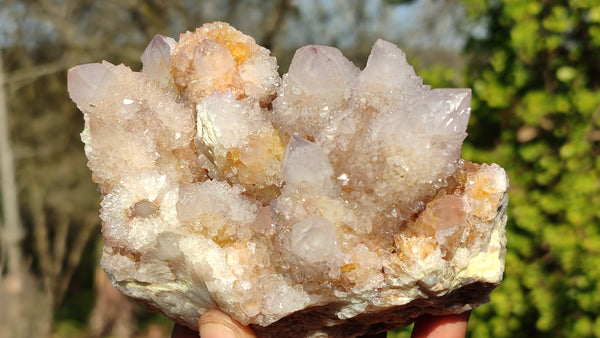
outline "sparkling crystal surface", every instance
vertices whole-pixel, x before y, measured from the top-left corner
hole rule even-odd
[[[460,159],[470,112],[469,89],[429,89],[406,61],[403,51],[383,40],[376,41],[364,70],[358,69],[334,47],[310,45],[297,50],[287,73],[279,78],[275,59],[252,39],[225,23],[215,22],[181,35],[178,41],[157,34],[142,55],[143,70],[137,73],[125,66],[106,62],[76,66],[68,72],[69,95],[84,114],[85,128],[81,135],[92,172],[102,194],[101,214],[105,244],[101,263],[118,289],[194,329],[201,314],[212,307],[222,309],[263,336],[353,336],[410,324],[418,315],[458,313],[487,302],[489,292],[501,281],[504,267],[506,213],[508,181],[504,170],[496,164],[475,164]]]

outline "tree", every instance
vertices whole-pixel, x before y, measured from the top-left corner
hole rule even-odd
[[[21,225],[18,208],[18,199],[15,181],[14,165],[14,161],[8,125],[8,104],[5,93],[5,76],[3,68],[2,56],[0,53],[0,174],[1,182],[0,187],[2,191],[2,206],[3,222],[0,223],[0,230],[2,242],[0,246],[0,269],[5,265],[4,257],[6,257],[6,267],[7,275],[11,275],[18,276],[22,269],[22,262],[23,260],[20,245],[24,232]]]
[[[502,0],[490,2],[475,0],[463,0],[464,4],[476,26],[466,47],[470,59],[466,75],[466,86],[473,87],[473,113],[464,156],[475,161],[494,161],[505,167],[511,180],[505,281],[492,294],[490,304],[474,311],[472,326],[474,336],[519,337],[550,335],[580,337],[600,336],[600,290],[600,274],[597,268],[600,263],[600,73],[600,5],[595,1],[514,1]]]

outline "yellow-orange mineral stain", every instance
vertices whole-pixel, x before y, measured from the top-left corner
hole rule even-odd
[[[405,234],[397,234],[394,239],[398,257],[400,260],[405,262],[413,260],[421,261],[425,259],[437,249],[438,245],[437,241],[434,238],[430,237],[410,236]]]
[[[191,32],[187,32],[180,35],[180,39],[173,49],[173,60],[171,71],[176,85],[186,96],[190,100],[194,103],[203,97],[210,95],[216,90],[221,92],[232,91],[238,99],[245,96],[243,81],[239,75],[239,67],[255,54],[261,50],[254,40],[227,24],[222,22],[209,23]],[[210,46],[210,41],[216,42],[222,47],[221,51],[214,45]],[[211,69],[203,69],[207,66]]]
[[[469,174],[468,180],[465,191],[466,196],[467,196],[473,200],[471,213],[475,216],[483,220],[488,221],[492,219],[495,215],[500,202],[500,197],[504,192],[505,187],[501,184],[495,181],[495,174],[491,166],[483,164],[479,170],[473,173]]]
[[[282,177],[281,174],[281,163],[285,149],[285,147],[274,127],[257,134],[251,135],[244,141],[245,145],[241,147],[235,147],[227,148],[223,156],[216,156],[213,161],[222,175],[218,178],[227,180],[230,184],[241,184],[249,194],[271,186],[277,188],[281,186]],[[259,196],[253,196],[259,200],[264,200]],[[271,197],[271,191],[264,192]]]
[[[344,265],[341,268],[341,272],[344,273],[346,273],[352,271],[356,269],[356,265],[352,263]]]
[[[237,65],[240,65],[248,59],[251,55],[251,51],[250,46],[241,40],[248,40],[248,37],[244,36],[243,34],[227,24],[219,23],[218,28],[210,30],[206,34],[208,38],[219,42],[224,47],[228,49],[236,62]]]

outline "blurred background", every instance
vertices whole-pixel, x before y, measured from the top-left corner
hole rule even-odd
[[[105,60],[141,69],[140,55],[156,33],[178,38],[179,33],[215,20],[227,21],[273,51],[284,74],[296,48],[312,43],[338,46],[356,65],[363,66],[373,43],[380,37],[400,45],[419,74],[434,87],[468,87],[473,89],[473,111],[462,157],[475,162],[496,162],[506,169],[511,180],[505,280],[492,294],[490,303],[472,311],[469,337],[600,337],[600,65],[600,5],[597,0],[548,1],[532,0],[408,0],[401,1],[359,0],[169,0],[48,0],[26,1],[0,0],[0,337],[168,337],[173,324],[159,314],[150,312],[115,292],[98,264],[102,243],[98,214],[99,197],[89,172],[79,135],[84,126],[82,116],[66,93],[66,70],[74,65]],[[405,338],[410,332],[406,328],[388,336]]]

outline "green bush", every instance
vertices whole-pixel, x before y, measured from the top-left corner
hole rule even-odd
[[[548,336],[583,337],[600,336],[600,187],[600,5],[595,1],[519,1],[503,0],[499,1],[463,0],[470,19],[485,27],[486,34],[471,37],[466,48],[470,60],[466,70],[466,86],[473,88],[473,113],[463,157],[476,162],[497,162],[506,169],[511,181],[509,211],[509,221],[507,226],[508,248],[504,281],[491,296],[491,303],[473,311],[469,332],[476,337],[509,337]]]

